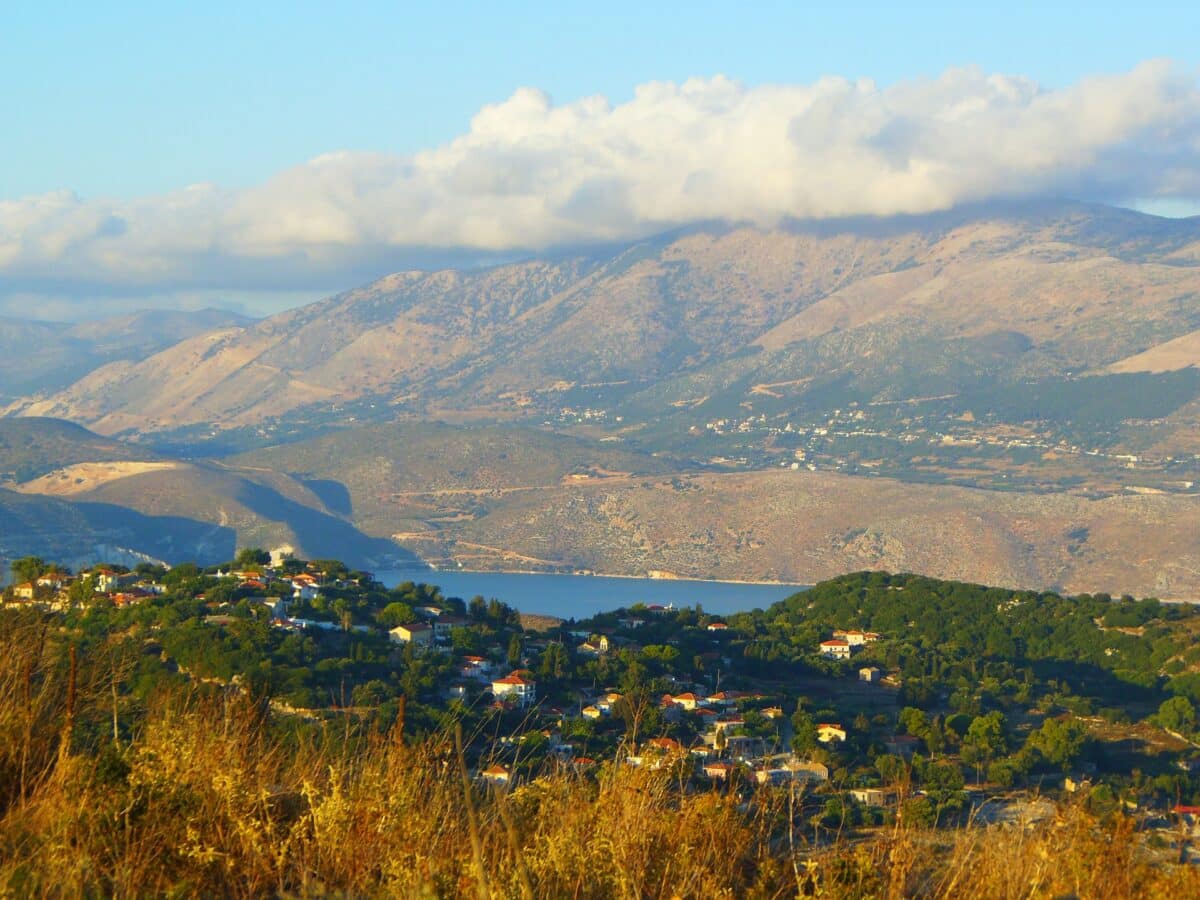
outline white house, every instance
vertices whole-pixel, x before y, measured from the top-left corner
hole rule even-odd
[[[674,705],[679,706],[686,710],[694,710],[704,702],[692,692],[688,692],[672,696],[667,694],[664,698]]]
[[[319,589],[315,584],[306,582],[300,582],[293,580],[293,598],[304,602],[315,600],[319,595]]]
[[[867,683],[875,683],[880,680],[881,674],[881,670],[873,666],[868,667],[864,667],[859,670],[859,680]]]
[[[829,640],[822,641],[819,646],[820,652],[822,656],[833,659],[849,659],[851,655],[851,646],[846,640],[837,638]]]
[[[893,796],[893,792],[880,788],[860,788],[858,789],[852,789],[850,793],[854,800],[861,804],[868,806],[881,807],[888,805]]]
[[[866,632],[859,630],[846,630],[838,629],[833,632],[833,638],[845,640],[852,647],[860,647],[878,640],[879,634],[872,632]]]
[[[498,699],[512,697],[522,706],[528,706],[536,700],[536,681],[525,678],[515,672],[505,677],[492,681],[492,693]]]
[[[423,623],[412,623],[407,625],[399,625],[389,630],[389,635],[392,642],[400,644],[412,644],[416,646],[428,646],[432,643],[434,631],[430,625]]]

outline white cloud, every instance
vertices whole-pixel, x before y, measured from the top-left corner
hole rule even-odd
[[[346,285],[392,266],[427,259],[431,251],[509,252],[635,237],[701,219],[747,220],[766,225],[785,219],[929,212],[988,198],[1048,194],[1098,200],[1141,198],[1159,203],[1200,201],[1200,89],[1195,74],[1156,60],[1124,74],[1087,79],[1065,89],[1046,91],[1027,79],[954,68],[938,78],[889,86],[830,77],[808,85],[743,86],[724,77],[642,85],[630,101],[616,106],[597,96],[557,106],[542,92],[526,88],[476,114],[468,132],[448,144],[407,157],[366,153],[328,153],[245,191],[200,184],[164,195],[117,201],[85,200],[66,192],[0,201],[0,292],[54,291],[288,290],[315,282]]]

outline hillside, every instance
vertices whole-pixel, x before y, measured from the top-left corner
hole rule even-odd
[[[47,322],[30,319],[0,318],[0,402],[14,400],[23,395],[62,389],[100,366],[119,360],[138,362],[189,337],[214,329],[245,326],[254,320],[225,310],[205,309],[196,311],[149,310],[82,323]]]
[[[1200,652],[1194,641],[1200,608],[1129,598],[1025,592],[883,572],[859,572],[813,586],[762,609],[715,617],[697,606],[621,607],[533,632],[506,602],[445,597],[435,585],[407,582],[391,588],[331,561],[293,560],[258,570],[253,584],[228,571],[142,569],[144,595],[77,582],[28,600],[6,591],[0,625],[0,883],[20,894],[101,894],[118,883],[132,894],[561,897],[1164,897],[1196,896],[1200,875],[1188,836],[1200,791],[1194,768]],[[396,646],[396,616],[412,625],[419,610],[432,643],[425,653]],[[279,600],[301,585],[316,595],[278,610]],[[454,622],[452,636],[430,637],[444,616]],[[523,668],[503,676],[519,650]]]
[[[1013,494],[820,473],[782,472],[715,474],[564,487],[463,503],[461,498],[435,493],[396,501],[397,524],[407,525],[422,512],[418,504],[440,504],[440,518],[401,539],[428,559],[445,558],[471,568],[539,568],[513,560],[542,560],[544,566],[623,574],[669,572],[682,577],[808,582],[859,569],[889,569],[1024,588],[1127,592],[1184,599],[1200,599],[1200,508],[1191,497],[1132,495],[1093,500],[1066,494],[1043,495]]]
[[[423,528],[422,521],[461,521],[467,509],[483,509],[514,494],[588,483],[621,483],[628,478],[668,474],[678,469],[670,461],[630,451],[615,445],[542,431],[497,425],[456,427],[443,424],[366,426],[232,457],[228,462],[247,469],[288,473],[320,496],[331,509],[351,517],[360,528],[383,537],[408,527]]]
[[[7,579],[10,561],[27,556],[54,559],[74,569],[101,561],[132,565],[145,560],[158,560],[173,564],[190,560],[211,564],[230,558],[237,545],[237,535],[231,527],[199,520],[187,515],[147,515],[125,506],[97,501],[69,502],[57,498],[16,493],[0,488],[0,581]]]
[[[359,565],[400,566],[418,563],[409,553],[387,540],[371,539],[326,506],[318,495],[290,476],[166,458],[56,419],[0,419],[0,472],[9,473],[2,496],[5,522],[0,527],[0,561],[32,554],[76,564],[103,558],[143,556],[170,561],[194,558],[215,562],[232,556],[235,546],[292,547],[309,554],[337,553]]]
[[[394,538],[432,563],[476,569],[588,570],[618,574],[672,573],[681,577],[806,582],[862,568],[901,570],[1023,588],[1126,592],[1190,599],[1200,598],[1200,507],[1192,495],[1122,492],[1095,499],[1079,492],[1000,492],[799,469],[740,472],[690,470],[665,458],[639,455],[610,442],[601,444],[509,427],[373,426],[245,454],[229,461],[241,467],[290,473],[371,535]],[[1135,543],[1141,548],[1135,558],[1127,549]]]
[[[94,433],[81,426],[61,420],[45,418],[0,418],[0,485],[25,482],[61,468],[81,463],[148,461],[157,459],[156,454]]]

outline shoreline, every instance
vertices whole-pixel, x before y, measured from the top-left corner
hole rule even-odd
[[[586,571],[552,572],[535,570],[503,569],[478,570],[461,568],[438,568],[426,562],[427,569],[408,569],[404,568],[387,570],[393,572],[423,572],[474,575],[513,575],[604,578],[645,581],[732,585],[794,587],[800,589],[812,588],[812,583],[806,583],[766,580],[726,579],[708,579],[679,576],[665,577],[656,577],[648,575],[633,575]]]

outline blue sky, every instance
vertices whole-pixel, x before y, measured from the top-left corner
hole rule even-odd
[[[1054,195],[1190,216],[1200,209],[1200,4],[683,4],[217,3],[7,3],[0,22],[0,313],[71,318],[142,306],[232,305],[259,312],[286,307],[400,268],[475,261],[601,241],[627,240],[700,219],[721,218],[770,226],[781,219],[922,213],[1000,197]]]
[[[1153,56],[1197,63],[1200,4],[675,3],[538,4],[526,3],[46,3],[6,4],[0,35],[0,108],[8,111],[0,153],[0,198],[67,188],[85,195],[131,196],[205,181],[240,187],[329,150],[350,149],[406,153],[445,142],[464,130],[475,111],[523,86],[539,87],[560,103],[598,92],[619,103],[643,82],[724,74],[749,84],[810,82],[823,75],[873,78],[884,84],[919,76],[935,76],[950,66],[977,65],[986,71],[1028,76],[1051,88],[1066,85],[1089,73],[1124,71]]]

